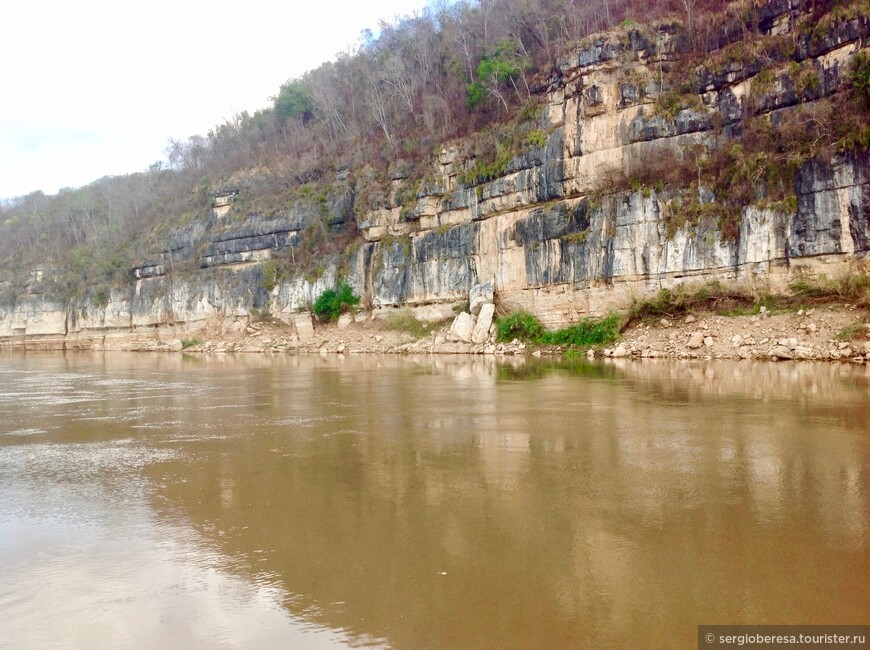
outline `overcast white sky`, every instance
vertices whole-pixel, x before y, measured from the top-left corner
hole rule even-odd
[[[78,187],[104,176],[140,171],[163,156],[168,139],[203,134],[237,112],[265,107],[284,81],[320,64],[356,43],[363,28],[376,28],[379,20],[422,10],[425,0],[379,0],[299,3],[276,0],[248,0],[241,2],[186,0],[150,0],[147,4],[100,0],[28,0],[5,3],[0,47],[0,199],[17,196],[39,189],[52,194],[62,187]]]

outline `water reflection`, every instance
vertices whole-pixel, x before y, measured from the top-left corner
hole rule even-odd
[[[0,632],[20,624],[36,606],[6,608],[42,575],[25,531],[57,520],[56,533],[38,535],[52,560],[51,578],[67,593],[82,594],[81,581],[130,601],[68,598],[73,614],[100,604],[123,640],[143,640],[134,619],[144,600],[152,609],[149,642],[178,638],[193,645],[223,641],[292,642],[305,632],[305,643],[439,647],[664,647],[693,645],[697,623],[863,623],[870,612],[870,562],[868,384],[864,368],[804,364],[524,362],[475,358],[87,356],[0,357],[0,378],[21,388],[14,398],[0,397],[8,434],[0,437],[0,537],[17,541],[0,546],[0,561],[17,569],[0,598]],[[74,559],[55,551],[66,537]]]

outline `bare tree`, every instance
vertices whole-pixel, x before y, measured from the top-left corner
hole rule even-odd
[[[696,7],[697,7],[698,0],[680,0],[686,15],[687,21],[687,25],[693,45],[696,45],[696,40],[693,20]]]

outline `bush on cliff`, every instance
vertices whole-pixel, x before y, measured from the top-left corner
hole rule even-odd
[[[354,295],[351,287],[346,282],[342,282],[336,289],[328,289],[321,293],[313,305],[312,310],[319,320],[325,322],[336,320],[342,312],[358,304],[361,299]]]

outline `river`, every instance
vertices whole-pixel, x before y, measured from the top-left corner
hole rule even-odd
[[[698,623],[867,624],[870,614],[870,369],[853,365],[651,361],[602,364],[439,357],[104,354],[0,354],[0,648],[369,647],[428,648],[694,647]]]

